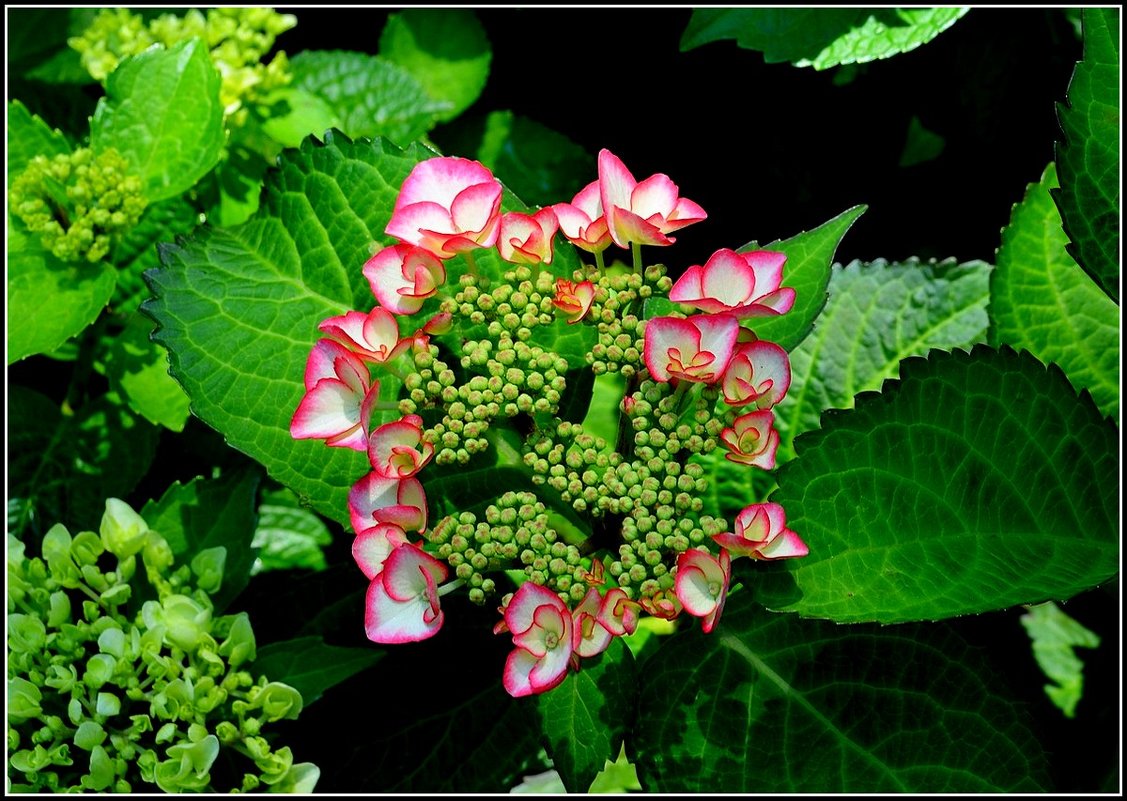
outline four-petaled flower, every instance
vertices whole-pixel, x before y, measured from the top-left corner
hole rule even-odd
[[[595,297],[595,288],[591,281],[574,282],[560,277],[556,281],[556,291],[552,303],[566,315],[569,324],[579,323],[587,314]]]
[[[804,556],[810,551],[798,534],[786,527],[785,511],[781,505],[774,503],[761,503],[747,506],[735,518],[735,533],[722,533],[713,535],[713,539],[735,557],[746,556],[761,560],[771,560]]]
[[[552,206],[558,221],[559,229],[572,244],[592,253],[600,253],[608,247],[612,241],[602,206],[600,184],[598,180],[590,183],[574,197],[571,203],[557,203]]]
[[[368,444],[368,454],[370,462],[376,475],[386,478],[403,479],[416,475],[430,460],[434,454],[434,444],[423,440],[423,419],[417,415],[412,414],[393,422],[381,425],[370,434]]]
[[[530,265],[551,263],[553,256],[553,238],[558,228],[558,222],[552,207],[546,207],[531,215],[518,212],[510,212],[502,215],[497,246],[500,256],[508,262]]]
[[[785,350],[777,344],[762,339],[751,342],[738,343],[722,379],[723,396],[726,403],[732,406],[741,406],[753,403],[760,409],[769,409],[783,399],[791,382],[789,358]]]
[[[703,266],[696,265],[689,267],[670,289],[669,300],[694,306],[706,312],[728,312],[740,318],[753,316],[779,315],[791,309],[795,299],[795,289],[780,286],[786,255],[780,252],[756,251],[741,254],[729,249],[722,249],[715,252]]]
[[[514,698],[544,692],[560,684],[565,677],[574,647],[572,614],[558,595],[547,588],[526,580],[513,596],[505,610],[504,620],[517,648],[509,655],[504,669],[503,682],[505,688]]]
[[[327,318],[318,326],[320,330],[337,340],[358,355],[361,359],[374,363],[381,363],[389,360],[398,354],[401,350],[398,324],[393,314],[384,308],[377,306],[366,315],[358,311],[350,311],[343,315]]]
[[[383,570],[371,581],[366,597],[365,631],[368,639],[374,642],[388,644],[420,641],[434,635],[442,627],[443,613],[440,607],[438,584],[446,579],[448,572],[446,565],[413,544],[403,544],[393,549],[383,564]]]
[[[665,174],[656,174],[638,183],[620,159],[608,150],[602,149],[598,158],[598,169],[601,204],[612,240],[620,247],[627,248],[631,242],[641,245],[668,245],[676,241],[668,233],[704,219],[708,216],[699,205],[685,198],[679,197],[679,188]]]
[[[698,549],[690,549],[680,554],[677,561],[677,570],[675,578],[675,593],[684,608],[689,614],[702,618],[702,628],[705,633],[711,632],[724,609],[731,573],[731,558],[727,551],[722,548],[718,558]]]
[[[489,170],[478,162],[456,157],[439,157],[421,162],[414,167],[400,189],[391,219],[384,232],[405,242],[425,249],[445,260],[467,250],[493,247],[498,238],[502,187]]]
[[[766,469],[774,469],[779,437],[778,432],[773,428],[774,415],[772,410],[761,410],[747,413],[736,418],[732,427],[723,428],[719,438],[731,451],[724,456],[731,461],[760,467]]]
[[[364,451],[367,446],[368,428],[373,404],[379,399],[379,382],[371,380],[367,367],[359,357],[337,342],[329,339],[321,339],[315,345],[308,358],[304,376],[306,391],[291,421],[290,432],[294,439],[326,439],[326,445]]]
[[[427,505],[425,493],[421,483],[417,478],[387,478],[373,471],[364,477],[351,488],[349,495],[349,507],[351,526],[358,532],[370,527],[375,523],[393,523],[406,530],[425,531],[427,522]]]
[[[659,382],[667,382],[674,378],[706,383],[713,383],[719,380],[727,367],[737,341],[740,327],[737,319],[729,315],[696,315],[685,319],[666,317],[654,317],[646,323],[644,338],[644,360],[652,378]]]
[[[396,314],[410,315],[418,311],[426,299],[432,297],[446,280],[446,272],[442,263],[431,252],[407,243],[384,248],[370,258],[363,267],[362,272],[369,282],[373,294],[382,306]]]

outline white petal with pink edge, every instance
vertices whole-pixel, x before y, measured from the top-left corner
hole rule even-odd
[[[355,536],[351,550],[355,561],[367,578],[373,579],[382,572],[384,563],[395,548],[408,542],[405,531],[395,524],[378,524],[377,525],[361,531]]]

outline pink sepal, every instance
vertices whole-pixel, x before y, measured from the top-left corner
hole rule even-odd
[[[597,253],[606,249],[612,241],[602,207],[599,181],[595,180],[589,184],[575,196],[571,203],[557,203],[552,206],[558,220],[560,232],[573,244],[589,252]]]
[[[573,652],[573,630],[572,617],[566,605],[553,591],[529,581],[521,585],[505,609],[505,622],[518,648],[507,658],[503,680],[506,690],[515,697],[543,692],[553,688],[563,681]]]
[[[696,315],[685,319],[666,317],[654,317],[647,322],[644,335],[644,359],[651,376],[656,382],[667,382],[674,378],[713,384],[720,379],[730,360],[740,328],[738,321],[730,315]]]
[[[772,410],[761,410],[747,413],[736,418],[732,427],[726,427],[721,431],[720,438],[730,451],[724,455],[729,461],[757,466],[766,469],[774,469],[776,461],[776,453],[779,442],[778,432],[773,428],[774,414]]]
[[[370,641],[388,644],[420,641],[433,636],[441,627],[444,615],[440,607],[437,584],[446,578],[448,570],[444,564],[411,543],[395,547],[384,563],[384,569],[370,584],[366,599],[365,632]]]
[[[386,361],[391,358],[399,342],[399,331],[395,316],[386,309],[377,306],[366,315],[361,312],[352,311],[340,316],[327,318],[319,326],[319,330],[334,338],[358,355],[363,360],[378,363]]]
[[[362,272],[369,282],[373,294],[382,306],[396,314],[412,314],[419,310],[426,299],[432,297],[446,280],[445,266],[435,256],[423,248],[402,244],[384,248],[369,259],[362,268]]]
[[[590,657],[602,652],[608,647],[612,638],[611,632],[597,619],[602,605],[602,597],[597,587],[590,587],[580,603],[572,612],[574,642],[573,643],[575,653],[580,657]]]
[[[713,535],[713,539],[736,557],[743,556],[766,561],[805,556],[810,551],[797,533],[786,527],[785,510],[781,505],[773,503],[763,503],[746,506],[735,518],[735,533],[724,533]]]
[[[622,589],[616,587],[607,591],[602,600],[597,617],[598,621],[614,636],[624,636],[634,633],[638,624],[640,604],[628,598]]]
[[[306,391],[291,420],[290,432],[293,439],[325,439],[328,446],[365,450],[367,446],[367,431],[372,407],[379,395],[379,381],[371,381],[366,365],[358,357],[342,345],[329,339],[322,339],[317,342],[308,358],[304,376]]]
[[[372,471],[352,487],[349,494],[349,509],[351,523],[354,531],[361,531],[372,526],[374,522],[393,523],[408,531],[412,530],[425,531],[427,519],[427,505],[423,485],[415,478],[386,478]]]

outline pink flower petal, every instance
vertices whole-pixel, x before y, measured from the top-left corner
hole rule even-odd
[[[673,210],[678,200],[678,188],[667,175],[658,173],[637,184],[631,194],[630,209],[643,219],[649,220],[656,214],[663,222]]]
[[[372,526],[374,522],[394,523],[407,530],[425,530],[427,517],[426,497],[421,483],[415,478],[396,479],[384,477],[372,471],[350,489],[349,500],[350,519],[354,531],[360,531]]]
[[[496,242],[499,228],[502,191],[500,184],[494,181],[470,186],[461,191],[454,200],[451,206],[451,216],[455,232],[460,232],[467,235],[481,247],[492,247]]]
[[[522,634],[531,628],[535,621],[535,612],[541,606],[546,604],[555,608],[563,614],[567,614],[567,607],[557,594],[546,588],[531,581],[525,581],[514,595],[506,608],[504,617],[510,631],[516,634]]]
[[[379,524],[357,533],[352,545],[352,554],[357,564],[367,578],[373,579],[382,572],[384,563],[395,548],[408,542],[406,534],[402,528],[392,524]]]

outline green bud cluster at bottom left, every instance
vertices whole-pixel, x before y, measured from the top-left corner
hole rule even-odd
[[[8,791],[18,792],[252,791],[311,792],[320,773],[313,763],[295,763],[290,749],[272,742],[270,723],[298,717],[304,703],[298,690],[253,672],[257,646],[247,614],[216,616],[211,594],[219,590],[226,558],[225,547],[202,550],[186,565],[177,566],[168,542],[122,501],[109,499],[99,535],[87,531],[74,536],[58,524],[43,537],[40,557],[28,558],[22,541],[8,535]]]

